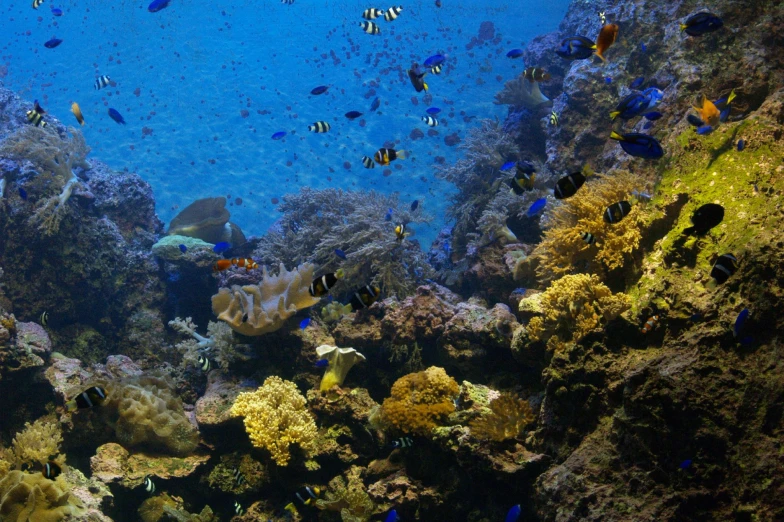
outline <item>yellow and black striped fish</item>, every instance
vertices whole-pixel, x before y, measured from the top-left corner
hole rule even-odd
[[[398,150],[387,148],[380,148],[374,155],[374,160],[379,164],[384,166],[389,165],[391,161],[398,159],[406,159],[406,151],[402,150]]]
[[[110,77],[106,75],[102,75],[97,78],[94,85],[95,90],[99,90],[111,84],[112,81],[111,81]]]
[[[423,116],[422,119],[427,125],[431,127],[438,126],[439,123],[437,119],[433,117],[428,115],[429,116]]]
[[[344,275],[343,269],[339,269],[337,272],[324,274],[321,277],[314,279],[309,288],[309,293],[314,297],[320,297],[327,294],[329,291]]]
[[[365,20],[373,20],[380,16],[384,14],[383,10],[375,8],[370,8],[363,11],[362,16]]]
[[[380,288],[370,285],[366,285],[354,293],[349,303],[352,310],[354,311],[371,306],[376,301],[380,295]]]
[[[329,131],[331,127],[330,124],[324,121],[318,121],[308,126],[308,130],[315,133],[325,133]]]
[[[84,391],[70,401],[65,404],[66,410],[68,412],[72,412],[78,409],[87,409],[97,405],[100,406],[106,399],[106,390],[100,386],[94,386]]]
[[[62,469],[59,465],[52,461],[48,461],[42,468],[42,473],[44,477],[50,480],[53,480],[62,473]]]
[[[385,21],[390,22],[396,19],[403,10],[402,6],[393,6],[388,9],[384,14]]]
[[[596,239],[594,235],[592,233],[586,232],[581,232],[581,237],[584,242],[589,245],[593,245],[596,243]]]
[[[34,108],[26,112],[26,115],[28,122],[36,126],[45,127],[48,125],[43,119],[43,115],[46,111],[42,109],[36,100],[34,103]]]
[[[84,125],[85,123],[83,115],[79,106],[77,102],[73,102],[71,108],[72,112],[76,118],[80,125]]]
[[[373,35],[377,35],[380,34],[380,29],[378,25],[372,22],[368,21],[364,21],[359,24],[362,28],[365,33]]]
[[[631,204],[627,201],[624,200],[609,206],[606,210],[603,217],[604,221],[611,224],[621,221],[631,210]]]

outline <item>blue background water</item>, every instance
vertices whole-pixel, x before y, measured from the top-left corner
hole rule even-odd
[[[147,1],[48,0],[36,11],[29,0],[3,0],[0,15],[3,39],[0,55],[0,73],[5,85],[31,100],[39,99],[44,108],[69,125],[77,125],[70,111],[71,101],[79,102],[87,123],[82,129],[94,155],[116,169],[136,171],[152,184],[160,217],[166,222],[195,198],[223,195],[243,202],[230,208],[233,220],[249,234],[262,234],[279,216],[271,198],[298,191],[301,186],[400,191],[402,201],[418,199],[424,208],[438,217],[428,230],[417,231],[425,249],[442,225],[446,197],[453,187],[434,178],[432,166],[437,155],[451,163],[457,158],[458,148],[444,145],[444,136],[456,133],[462,138],[480,117],[504,117],[507,108],[492,104],[494,94],[525,67],[522,61],[505,58],[508,49],[524,46],[533,36],[554,30],[564,15],[568,0],[483,1],[469,2],[442,1],[443,7],[437,8],[434,0],[401,4],[405,11],[393,22],[376,19],[382,35],[370,36],[360,30],[361,12],[373,2],[297,0],[292,6],[276,1],[173,0],[165,10],[150,14]],[[405,73],[413,60],[421,62],[435,52],[449,55],[441,76],[428,76],[433,105],[442,108],[437,136],[427,136],[429,128],[420,120],[427,106],[412,88]],[[360,158],[371,155],[387,141],[397,141],[397,147],[408,151],[411,158],[393,163],[391,176],[385,177],[382,168],[364,170]],[[482,21],[493,22],[497,39],[466,49],[477,38]],[[317,120],[329,121],[333,129],[327,134],[308,133],[307,126]],[[97,75],[108,74],[117,85],[96,92],[93,86]],[[124,115],[127,125],[118,125],[107,116],[108,106]],[[365,126],[342,115],[349,110],[364,111]],[[326,94],[312,97],[309,90],[319,85],[332,86]],[[58,48],[48,49],[42,44],[54,36],[64,41]],[[377,114],[368,111],[375,95],[383,101]],[[289,133],[284,140],[272,141],[270,136],[281,129]],[[426,137],[415,141],[408,137],[413,129],[420,129]],[[52,16],[51,7],[62,8],[63,17]]]

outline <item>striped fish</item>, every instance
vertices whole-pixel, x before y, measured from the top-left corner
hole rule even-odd
[[[424,116],[421,118],[427,125],[431,127],[438,126],[439,123],[437,119],[433,117],[428,115],[429,116]]]
[[[95,90],[99,90],[111,84],[111,80],[109,76],[105,75],[102,75],[97,78],[94,85]]]
[[[390,22],[396,19],[403,10],[402,6],[393,6],[388,9],[384,14],[385,21]]]
[[[329,131],[331,127],[330,124],[324,121],[318,121],[308,126],[308,130],[315,133],[325,133]]]
[[[380,34],[380,28],[375,23],[368,21],[364,21],[359,24],[365,33],[373,35],[377,35]]]
[[[366,20],[373,20],[380,16],[384,14],[383,10],[375,8],[370,8],[362,11],[362,17]]]
[[[363,156],[362,161],[363,166],[368,169],[376,168],[375,167],[375,163],[372,158],[371,158],[367,156]]]
[[[44,0],[33,0],[32,5],[32,6],[34,9],[38,9],[44,2]]]

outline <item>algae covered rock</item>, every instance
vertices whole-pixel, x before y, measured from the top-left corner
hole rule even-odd
[[[108,443],[98,447],[95,454],[90,460],[91,471],[93,476],[105,484],[117,483],[129,489],[137,487],[143,483],[145,477],[152,476],[164,479],[187,477],[192,474],[209,459],[209,454],[196,454],[185,457],[175,457],[142,453],[131,453],[120,445],[115,443]]]

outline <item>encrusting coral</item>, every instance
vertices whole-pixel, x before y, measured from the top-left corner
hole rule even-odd
[[[543,315],[532,318],[527,327],[529,338],[535,341],[547,341],[548,350],[557,350],[567,342],[577,342],[588,333],[614,319],[631,307],[631,300],[626,294],[618,293],[613,295],[609,288],[602,283],[598,276],[586,274],[565,275],[553,283],[545,292],[529,298],[522,299],[519,306],[521,310],[527,310],[531,299],[539,300],[538,307]]]
[[[30,161],[39,174],[27,185],[30,196],[39,196],[34,214],[30,218],[30,224],[35,226],[46,235],[52,235],[59,231],[60,224],[67,210],[65,206],[79,180],[72,170],[76,168],[89,169],[86,157],[90,151],[81,132],[69,127],[70,138],[64,139],[53,130],[34,126],[25,126],[5,141],[0,151],[0,155],[20,161]],[[51,188],[55,188],[61,192],[56,195],[51,194]]]
[[[405,433],[423,435],[429,435],[432,429],[438,426],[440,422],[455,410],[453,399],[459,392],[459,387],[456,381],[448,375],[443,368],[433,366],[423,371],[406,375],[397,380],[392,386],[390,398],[385,399],[381,407],[382,422],[387,424]]]
[[[476,438],[497,441],[501,441],[518,437],[522,433],[523,429],[536,418],[529,402],[505,393],[492,400],[489,404],[490,413],[474,419],[470,424],[471,432]]]
[[[317,435],[317,429],[314,419],[306,407],[307,402],[294,383],[273,375],[266,379],[261,387],[253,392],[243,392],[238,395],[231,409],[231,414],[235,416],[243,416],[246,430],[254,447],[267,449],[276,463],[281,466],[286,466],[291,458],[290,445],[297,444],[307,455],[315,451],[315,442]]]
[[[601,275],[610,270],[623,267],[640,244],[645,227],[646,211],[641,204],[633,205],[631,211],[619,222],[611,224],[604,221],[603,216],[608,206],[623,200],[631,200],[633,191],[642,189],[643,183],[640,178],[626,171],[617,171],[595,180],[589,179],[576,195],[565,200],[547,215],[543,240],[539,243],[532,254],[539,262],[535,272],[540,282],[551,281],[568,273],[583,272]],[[592,233],[596,239],[595,245],[587,245],[580,235],[584,232]]]
[[[365,356],[358,352],[353,348],[339,348],[335,346],[327,345],[321,345],[316,348],[316,352],[319,359],[326,359],[328,362],[328,366],[322,378],[320,385],[320,391],[326,391],[336,385],[342,385],[349,370],[358,362],[366,360]]]
[[[281,328],[287,319],[301,310],[317,304],[321,299],[310,295],[309,287],[313,279],[314,265],[305,263],[289,273],[281,263],[278,275],[271,276],[265,267],[262,268],[262,280],[259,285],[234,286],[230,288],[221,288],[218,293],[212,297],[212,309],[219,319],[226,322],[237,332],[249,336],[256,336],[275,331]]]

